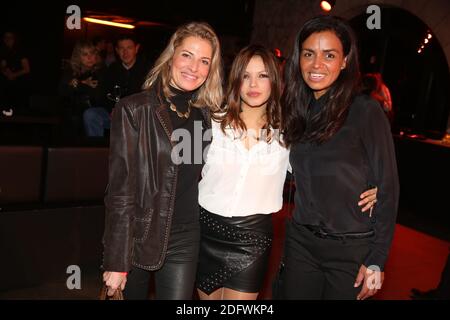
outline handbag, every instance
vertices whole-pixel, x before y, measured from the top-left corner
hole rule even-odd
[[[119,289],[115,290],[114,294],[112,296],[108,296],[107,293],[108,288],[104,282],[103,284],[100,292],[99,299],[100,300],[124,300],[122,290]]]

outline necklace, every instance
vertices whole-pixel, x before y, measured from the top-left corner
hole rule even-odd
[[[182,112],[178,111],[175,105],[168,99],[166,99],[167,101],[170,105],[170,110],[174,111],[179,116],[177,117],[184,118],[188,119],[191,111],[191,107],[192,103],[190,99],[188,102],[188,108],[186,112]]]

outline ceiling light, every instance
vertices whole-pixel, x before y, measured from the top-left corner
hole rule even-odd
[[[101,24],[116,27],[131,29],[134,29],[135,27],[134,25],[121,23],[114,22],[106,20],[97,19],[93,18],[85,17],[84,20],[91,23]]]

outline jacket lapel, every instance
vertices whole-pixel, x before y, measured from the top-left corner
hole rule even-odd
[[[156,109],[156,113],[157,117],[161,124],[171,144],[174,145],[174,143],[171,138],[173,131],[173,129],[169,114],[167,110],[167,106],[164,104],[160,104],[160,106]]]

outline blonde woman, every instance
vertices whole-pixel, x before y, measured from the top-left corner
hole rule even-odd
[[[206,143],[202,140],[203,133],[210,125],[209,115],[210,109],[217,110],[222,103],[222,68],[220,47],[218,37],[208,24],[193,22],[182,26],[176,30],[145,81],[143,92],[122,99],[115,108],[112,117],[108,191],[105,198],[106,210],[106,220],[104,238],[104,279],[111,295],[117,289],[124,289],[125,299],[146,299],[148,295],[148,282],[152,273],[154,274],[156,299],[192,299],[197,265],[200,234],[199,224],[198,181],[202,164],[201,156]],[[176,151],[179,136],[183,136],[183,142],[191,146],[201,146],[200,152]],[[200,134],[194,132],[198,129]]]
[[[59,88],[60,95],[65,99],[65,111],[67,119],[70,121],[75,130],[81,131],[82,125],[82,118],[83,112],[89,108],[101,106],[105,104],[105,97],[103,88],[104,82],[104,68],[98,62],[98,52],[95,46],[89,41],[78,41],[74,47],[71,58],[67,67],[63,72]]]

